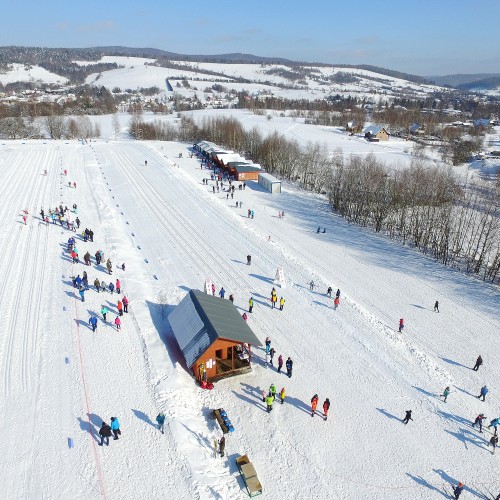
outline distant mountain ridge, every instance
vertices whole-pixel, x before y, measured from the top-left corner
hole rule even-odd
[[[485,88],[485,89],[498,87],[499,83],[498,83],[492,87],[488,87],[495,81],[492,79],[500,79],[500,73],[480,73],[476,74],[457,74],[437,76],[428,76],[427,79],[434,82],[439,85],[448,85],[457,88],[468,90],[474,88]]]
[[[292,67],[299,66],[333,67],[342,68],[355,68],[373,72],[419,84],[430,84],[429,80],[423,77],[369,65],[330,64],[314,62],[294,61],[285,58],[257,56],[243,53],[233,53],[209,55],[192,55],[176,53],[154,48],[138,48],[119,46],[103,46],[84,48],[57,48],[14,46],[1,46],[0,51],[0,66],[14,63],[38,65],[80,83],[87,73],[108,69],[112,69],[111,64],[107,67],[96,62],[103,56],[118,56],[141,57],[155,59],[159,58],[180,61],[221,63],[280,64]],[[82,60],[94,62],[95,66],[86,68],[73,64],[74,60]],[[58,71],[58,65],[62,70]]]

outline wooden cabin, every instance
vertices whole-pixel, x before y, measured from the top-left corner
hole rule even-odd
[[[219,379],[238,374],[247,372],[251,370],[251,346],[261,346],[261,343],[231,301],[210,295],[198,290],[190,290],[175,309],[169,314],[168,319],[188,367],[199,381],[212,382]]]

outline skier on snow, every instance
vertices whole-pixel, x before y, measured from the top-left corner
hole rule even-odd
[[[487,418],[483,415],[485,414],[480,413],[476,418],[473,424],[472,423],[472,427],[475,427],[477,424],[479,427],[479,432],[482,433],[482,429],[483,421]]]

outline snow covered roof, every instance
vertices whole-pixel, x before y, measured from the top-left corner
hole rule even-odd
[[[280,182],[282,181],[277,178],[268,173],[267,173],[264,172],[259,174],[259,178],[261,178],[261,177],[271,183],[282,183]]]
[[[366,134],[376,135],[382,128],[382,127],[374,125],[371,125],[367,127],[364,132]]]
[[[262,345],[248,325],[243,319],[231,301],[212,296],[198,290],[191,290],[170,314],[168,318],[176,339],[190,369],[200,357],[217,338],[222,338],[256,346]]]

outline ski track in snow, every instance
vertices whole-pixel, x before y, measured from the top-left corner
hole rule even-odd
[[[0,222],[3,250],[0,256],[0,298],[6,319],[0,327],[0,363],[3,399],[0,414],[5,427],[5,460],[0,461],[0,472],[8,498],[152,498],[175,494],[178,499],[235,499],[248,497],[234,462],[238,454],[249,453],[266,494],[302,498],[312,493],[318,498],[441,498],[453,482],[464,479],[470,493],[478,497],[497,488],[498,464],[487,450],[487,441],[468,426],[480,409],[490,417],[498,411],[498,370],[491,362],[491,353],[498,349],[499,321],[492,313],[498,306],[498,291],[457,274],[408,249],[401,248],[331,215],[323,198],[286,187],[280,196],[270,196],[248,186],[231,200],[200,182],[209,175],[196,159],[175,157],[186,145],[175,143],[93,142],[88,145],[58,142],[23,145],[14,141],[0,151]],[[295,361],[291,380],[264,365],[264,349],[255,347],[253,372],[218,382],[214,391],[199,390],[183,366],[166,316],[191,287],[201,289],[206,278],[235,295],[235,305],[243,312],[251,295],[256,303],[248,323],[262,341],[269,334],[278,353]],[[81,255],[102,248],[115,266],[111,277],[101,267],[72,264],[65,250],[69,232],[58,225],[39,223],[38,210],[61,204],[70,206],[76,201],[82,229],[92,227],[96,243],[76,242]],[[95,276],[108,281],[119,277],[131,303],[119,333],[112,326],[117,295],[96,293],[92,285]],[[214,458],[213,441],[222,433],[209,413],[224,406],[237,431],[227,436],[226,458]],[[102,418],[108,422],[111,415],[119,416],[123,437],[104,449],[97,446],[96,437]],[[277,266],[285,268],[286,288],[277,290],[286,300],[284,311],[272,310],[268,301]],[[267,414],[260,393],[272,382],[287,388],[287,399]],[[332,400],[331,414],[325,423],[320,412],[311,419],[309,401],[314,392]],[[83,304],[72,287],[70,275],[88,271],[90,287]],[[98,313],[104,303],[111,311],[93,335],[87,324],[89,312]],[[478,354],[474,335],[482,334],[481,350],[488,360],[477,374],[466,368]],[[341,287],[341,305],[336,311],[322,289]],[[438,296],[444,312],[437,316],[420,305],[423,296],[430,303]],[[165,436],[159,433],[153,420],[160,408],[166,413]],[[484,381],[491,387],[486,404],[472,397]],[[400,421],[406,408],[413,408],[415,421],[404,427]],[[453,389],[446,405],[437,396],[447,384]],[[408,320],[403,334],[392,328],[402,314]],[[329,227],[325,237],[313,234],[318,224]],[[19,214],[23,208],[30,210],[26,227]],[[86,412],[82,372],[85,380],[90,415]],[[309,291],[308,282],[313,278],[320,291]],[[255,209],[255,220],[246,218],[247,208]],[[276,219],[277,209],[285,209],[285,220]],[[242,210],[234,207],[235,200],[245,201]],[[252,254],[252,266],[246,266],[245,255]],[[68,437],[74,438],[75,448],[68,450]],[[125,273],[117,267],[123,260],[128,264]],[[466,286],[478,293],[460,294]],[[76,180],[77,190],[66,185]],[[19,425],[24,436],[18,441]]]

